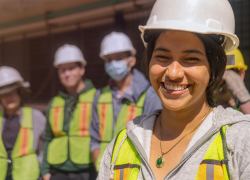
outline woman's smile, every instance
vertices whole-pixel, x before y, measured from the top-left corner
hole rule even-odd
[[[161,82],[161,90],[162,88],[164,92],[172,95],[180,95],[188,91],[188,90],[190,86],[191,85],[185,84],[172,84],[164,82]]]

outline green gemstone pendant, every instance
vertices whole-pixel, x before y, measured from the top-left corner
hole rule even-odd
[[[156,167],[159,168],[163,167],[165,160],[162,155],[161,157],[157,159],[156,163]]]

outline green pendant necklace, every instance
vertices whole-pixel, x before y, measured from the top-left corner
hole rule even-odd
[[[163,167],[165,162],[165,160],[163,156],[169,152],[178,144],[187,136],[196,130],[200,125],[206,118],[210,112],[211,110],[211,106],[210,108],[206,114],[202,119],[190,132],[185,135],[175,144],[166,152],[164,152],[162,151],[161,138],[162,140],[161,135],[161,117],[160,120],[160,141],[161,155],[162,153],[161,157],[159,157],[156,161],[156,167],[159,168]]]

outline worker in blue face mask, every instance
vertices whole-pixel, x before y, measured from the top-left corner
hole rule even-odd
[[[121,130],[125,128],[127,122],[142,114],[149,114],[157,109],[161,109],[162,105],[157,95],[144,75],[136,69],[133,69],[136,63],[136,56],[135,58],[136,51],[133,46],[131,40],[123,33],[113,32],[106,36],[105,36],[101,44],[101,48],[100,57],[104,60],[106,73],[111,77],[109,84],[105,87],[97,90],[93,103],[92,116],[92,120],[90,128],[91,141],[90,144],[93,157],[97,170],[103,153],[109,143]]]

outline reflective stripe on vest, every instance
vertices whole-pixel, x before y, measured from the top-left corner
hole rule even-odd
[[[39,166],[36,153],[33,148],[34,144],[33,124],[32,113],[32,108],[27,107],[23,107],[22,110],[22,122],[19,133],[12,152],[11,154],[12,168],[12,176],[14,180],[24,179],[27,180],[33,180],[38,178],[39,176]],[[0,180],[5,180],[8,167],[8,162],[7,164],[8,158],[7,153],[3,143],[1,135],[2,134],[0,131],[0,167],[1,171],[0,176]],[[2,127],[2,123],[3,111],[1,111],[0,114],[0,130]]]
[[[123,143],[118,153],[118,156],[115,163],[114,170],[114,179],[117,180],[133,180],[137,179],[139,172],[141,167],[140,156],[133,144],[131,140],[127,137],[126,139]],[[111,164],[112,165],[120,144],[125,136],[126,136],[126,129],[122,130],[117,137],[113,152]]]
[[[98,100],[98,104],[97,106],[99,117],[99,125],[100,141],[101,139],[100,146],[100,154],[99,156],[96,164],[97,164],[96,168],[98,169],[101,158],[104,152],[108,145],[111,141],[119,132],[125,128],[126,128],[126,124],[131,120],[140,115],[142,115],[143,111],[144,102],[146,97],[146,92],[143,93],[139,99],[137,103],[132,103],[128,101],[123,105],[121,110],[120,111],[116,121],[115,129],[113,131],[113,113],[112,94],[109,86],[105,86],[107,87],[104,87],[100,96]]]
[[[229,169],[227,164],[228,162],[227,156],[227,152],[225,138],[226,127],[224,125],[218,134],[212,142],[209,147],[201,163],[197,172],[195,180],[229,180]],[[120,149],[118,153],[119,153],[114,167],[114,180],[133,180],[138,178],[139,170],[141,165],[140,160],[140,156],[130,139],[127,137]],[[117,138],[114,147],[112,156],[111,167],[117,153],[119,146],[123,139],[126,135],[126,129],[120,132]]]
[[[63,131],[64,117],[64,112],[65,100],[60,96],[56,96],[53,100],[51,106],[49,117],[49,121],[51,126],[52,131],[55,137],[51,142],[48,147],[48,154],[47,159],[50,164],[61,164],[65,162],[70,155],[70,159],[76,164],[88,164],[93,162],[92,157],[90,151],[90,147],[89,145],[90,141],[89,128],[92,118],[92,104],[96,90],[94,88],[90,90],[80,95],[79,94],[78,102],[75,108],[70,121],[69,132],[67,133]],[[58,147],[60,147],[60,151],[58,151]]]

